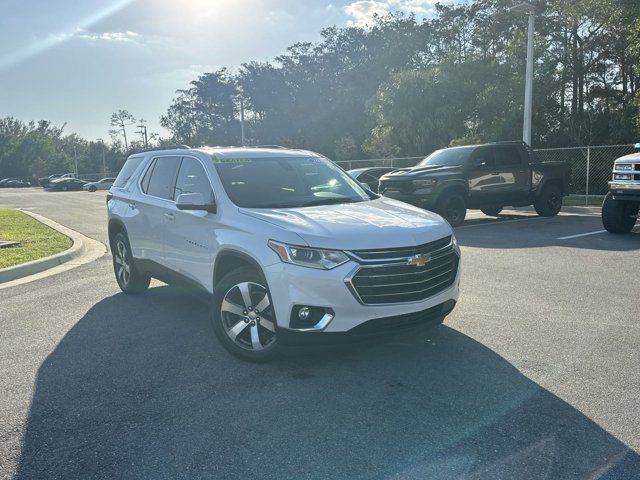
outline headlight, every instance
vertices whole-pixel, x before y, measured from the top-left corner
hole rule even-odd
[[[614,169],[617,170],[633,170],[633,165],[631,164],[615,164]]]
[[[437,182],[437,180],[435,179],[422,179],[420,180],[413,180],[413,184],[418,187],[430,187],[434,186]]]
[[[451,238],[452,238],[452,242],[454,246],[458,247],[458,242],[456,237],[454,233],[452,233]]]
[[[328,250],[289,245],[270,240],[268,244],[271,249],[275,251],[283,262],[313,268],[329,270],[338,266],[348,261],[349,257],[344,252],[335,250]]]
[[[632,179],[632,175],[628,174],[614,174],[613,176],[614,180],[630,180]]]

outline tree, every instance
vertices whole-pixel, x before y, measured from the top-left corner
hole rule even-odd
[[[127,139],[126,127],[135,123],[135,118],[128,110],[120,109],[111,115],[110,124],[113,127],[117,127],[117,130],[111,130],[112,137],[117,135],[122,134],[124,140],[124,144],[125,152],[129,152],[129,147]]]

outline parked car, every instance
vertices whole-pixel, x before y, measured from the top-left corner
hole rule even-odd
[[[636,144],[636,152],[617,159],[614,164],[612,180],[609,184],[609,189],[602,206],[602,221],[605,229],[611,233],[628,233],[633,229],[637,221],[640,208],[640,144]]]
[[[0,186],[0,187],[5,188],[22,188],[31,187],[30,183],[17,179],[13,179],[8,181],[1,185]]]
[[[13,181],[19,180],[18,178],[12,177],[7,177],[9,178],[4,178],[0,180],[0,188],[2,188],[6,186],[6,183]]]
[[[152,277],[168,282],[185,282],[211,294],[213,329],[224,348],[246,360],[263,361],[273,357],[282,343],[358,338],[374,334],[389,335],[404,328],[434,326],[453,310],[458,296],[460,250],[450,226],[436,214],[367,191],[329,159],[309,151],[268,148],[229,148],[217,147],[146,152],[129,157],[107,196],[108,232],[115,276],[122,291],[129,294],[145,291]]]
[[[98,190],[109,190],[113,184],[116,178],[104,178],[100,180],[95,182],[89,182],[84,185],[83,189],[87,191],[94,192]]]
[[[370,190],[377,193],[378,191],[379,180],[381,176],[396,170],[396,168],[388,167],[369,167],[365,168],[361,168],[349,170],[348,173],[359,182],[367,185]]]
[[[58,191],[63,191],[82,190],[86,182],[85,181],[73,178],[59,178],[52,180],[49,184],[48,189]]]
[[[540,163],[531,150],[524,142],[503,142],[490,144],[455,147],[435,151],[414,167],[396,170],[380,178],[380,194],[440,213],[453,226],[459,226],[464,220],[467,208],[480,209],[483,213],[493,216],[498,215],[505,206],[523,206],[532,205],[540,216],[553,216],[558,214],[562,206],[563,197],[567,195],[570,178],[570,166],[563,162]]]
[[[44,188],[48,188],[50,185],[51,181],[55,179],[68,178],[74,178],[77,176],[73,173],[67,173],[65,174],[53,174],[47,177],[40,178],[38,179],[38,183]]]

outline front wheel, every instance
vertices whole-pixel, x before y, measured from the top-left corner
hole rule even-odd
[[[466,200],[461,194],[456,192],[448,193],[445,192],[440,200],[438,200],[436,207],[436,211],[446,219],[452,227],[460,226],[464,221],[466,214]]]
[[[95,186],[91,186],[88,188],[89,192],[96,192],[97,188]]]
[[[558,214],[562,207],[562,192],[556,185],[548,185],[543,188],[540,194],[536,199],[534,203],[534,208],[539,215],[545,217],[554,216]]]
[[[503,209],[503,207],[501,206],[486,206],[488,207],[481,208],[481,210],[485,215],[490,216],[498,216]]]
[[[265,279],[255,270],[248,268],[242,268],[226,274],[216,287],[214,294],[212,314],[214,332],[221,343],[232,354],[244,360],[255,362],[265,362],[274,358],[278,352],[275,311],[272,305],[268,288]]]
[[[602,207],[602,221],[603,225],[608,232],[617,234],[622,233],[628,233],[633,229],[636,222],[639,209],[639,204],[635,202],[619,201],[615,200],[610,192],[605,197]]]
[[[126,236],[122,232],[115,235],[112,245],[113,265],[117,282],[120,288],[124,293],[131,294],[140,293],[144,291],[149,287],[151,277],[140,274],[136,268],[131,252],[130,244]]]

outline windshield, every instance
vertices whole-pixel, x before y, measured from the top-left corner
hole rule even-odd
[[[463,165],[475,147],[473,146],[469,146],[467,147],[456,147],[438,150],[432,153],[418,164],[418,166],[423,166],[427,165],[432,166],[459,166]]]
[[[233,203],[240,207],[253,208],[289,208],[328,204],[360,202],[369,199],[368,195],[355,181],[329,160],[320,157],[226,158],[213,156],[213,160],[226,192]]]

